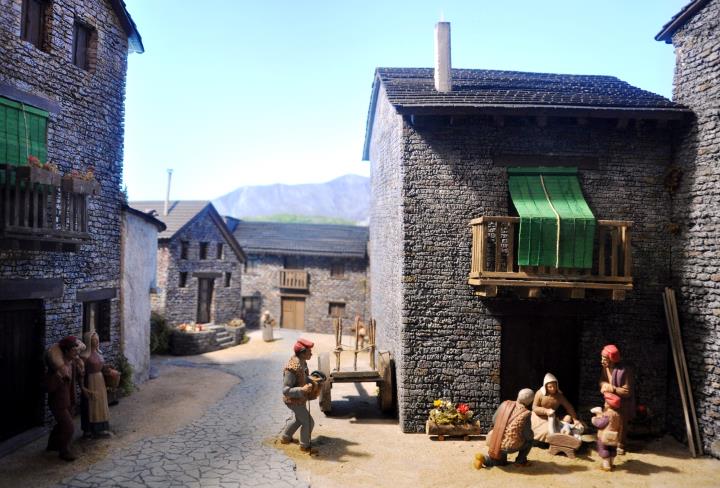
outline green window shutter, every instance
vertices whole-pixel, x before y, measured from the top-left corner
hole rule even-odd
[[[47,126],[48,112],[2,97],[0,97],[0,163],[16,165],[26,165],[28,156],[35,156],[43,163],[47,161]]]
[[[518,244],[518,264],[526,266],[543,266],[575,268],[591,268],[593,244],[596,226],[596,220],[584,198],[578,181],[576,168],[539,168],[508,168],[509,187],[513,203],[520,217],[520,226]]]

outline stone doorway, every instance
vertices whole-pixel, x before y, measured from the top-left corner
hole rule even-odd
[[[523,388],[530,388],[536,391],[541,387],[544,376],[547,372],[554,374],[558,379],[560,389],[571,403],[577,407],[579,387],[579,321],[573,317],[567,316],[518,315],[502,317],[501,346],[501,400],[515,399],[519,390]]]

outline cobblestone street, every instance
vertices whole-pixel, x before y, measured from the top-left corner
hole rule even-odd
[[[266,487],[285,487],[308,486],[297,478],[294,461],[264,442],[277,436],[288,411],[281,400],[279,389],[282,367],[288,356],[290,337],[275,343],[284,344],[286,348],[274,347],[270,354],[221,364],[209,364],[198,358],[194,361],[170,358],[160,360],[169,364],[188,367],[215,368],[238,377],[240,381],[221,401],[212,407],[201,417],[171,435],[146,439],[114,453],[107,459],[94,465],[90,469],[60,483],[57,487],[76,488],[117,486],[122,487],[234,487],[243,486]],[[147,412],[153,416],[163,415],[163,412]],[[295,337],[292,332],[283,331],[283,335]],[[260,341],[259,335],[254,335],[251,341]]]

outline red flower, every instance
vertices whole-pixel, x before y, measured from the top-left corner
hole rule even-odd
[[[469,407],[468,405],[464,403],[459,403],[456,409],[459,414],[464,415],[469,411]]]

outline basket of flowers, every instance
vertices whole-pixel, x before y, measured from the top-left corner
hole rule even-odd
[[[433,407],[430,411],[429,417],[426,423],[426,433],[430,436],[436,436],[438,440],[443,440],[447,436],[460,436],[467,440],[472,436],[476,436],[481,434],[481,430],[479,421],[473,419],[474,413],[466,403],[460,403],[454,404],[452,401],[438,399],[433,402]]]

